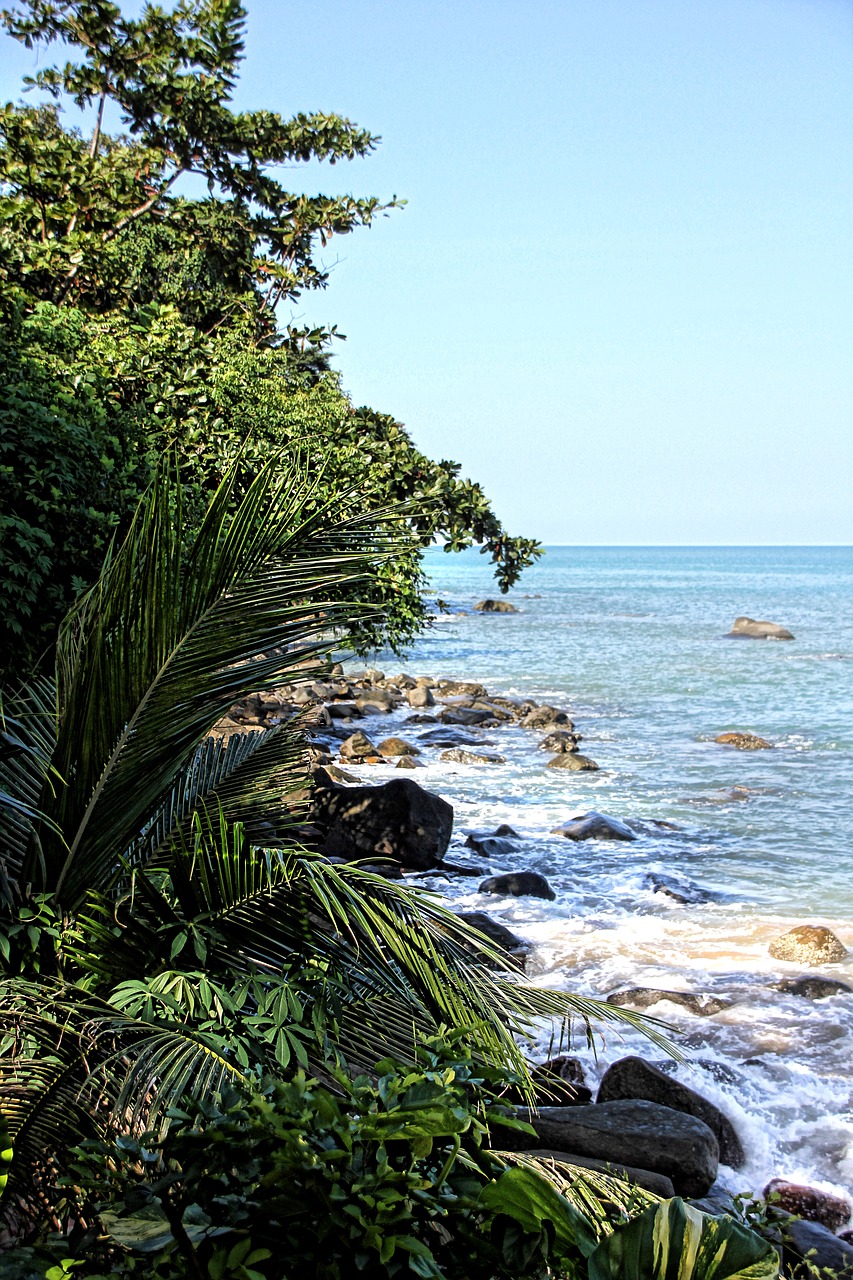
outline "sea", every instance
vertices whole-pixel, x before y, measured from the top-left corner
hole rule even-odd
[[[727,1190],[756,1193],[774,1176],[853,1194],[853,989],[817,1001],[779,990],[776,983],[809,972],[853,984],[853,547],[551,547],[506,597],[518,613],[477,613],[475,603],[497,594],[488,559],[476,549],[455,555],[435,546],[425,558],[436,607],[432,622],[404,659],[375,654],[374,664],[391,673],[480,681],[492,693],[532,698],[567,710],[598,772],[549,770],[539,733],[512,725],[480,732],[484,749],[506,757],[502,765],[442,762],[439,750],[423,747],[416,781],[447,798],[456,813],[449,860],[487,865],[490,873],[531,869],[546,875],[556,899],[481,895],[478,877],[433,876],[423,881],[458,910],[485,910],[532,945],[527,974],[532,983],[599,998],[636,986],[714,996],[726,1007],[706,1017],[664,1000],[648,1011],[664,1021],[684,1060],[674,1072],[730,1116],[748,1154],[744,1168],[720,1171]],[[772,939],[802,923],[827,925],[850,950],[848,959],[811,970],[770,957]],[[631,1029],[600,1024],[592,1048],[577,1034],[571,1044],[593,1089],[609,1063],[632,1053],[661,1064],[662,1051]],[[635,842],[568,841],[551,830],[592,809],[636,825]],[[505,822],[519,834],[511,852],[485,861],[464,844],[467,834],[489,832]],[[780,623],[794,632],[794,641],[726,639],[739,615]],[[773,750],[740,751],[713,742],[718,733],[739,729],[771,741]],[[414,743],[434,725],[405,724],[406,712],[382,721],[382,733],[401,732]],[[701,901],[682,903],[652,887],[664,874]],[[542,1026],[530,1055],[548,1057],[552,1029]],[[361,767],[371,782],[392,776],[391,765]]]

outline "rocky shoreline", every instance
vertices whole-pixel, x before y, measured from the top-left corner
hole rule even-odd
[[[485,747],[482,734],[514,725],[538,735],[549,767],[593,774],[600,766],[580,751],[581,738],[567,710],[528,699],[495,695],[479,682],[367,671],[347,674],[337,665],[324,679],[292,684],[239,704],[216,729],[221,736],[272,727],[298,716],[309,734],[315,789],[305,841],[335,861],[357,860],[388,876],[460,875],[478,877],[481,895],[556,897],[546,877],[524,867],[492,876],[489,866],[445,860],[453,826],[453,806],[419,786],[411,774],[426,762],[441,760],[488,769],[507,757]],[[720,1163],[736,1170],[745,1160],[743,1144],[732,1123],[715,1105],[668,1074],[667,1065],[629,1056],[610,1065],[593,1100],[578,1059],[564,1057],[533,1065],[540,1092],[536,1113],[523,1112],[536,1134],[523,1136],[522,1147],[563,1161],[612,1170],[658,1194],[690,1197],[712,1212],[724,1212],[732,1200],[716,1181]],[[795,1249],[798,1231],[819,1267],[853,1266],[853,1233],[848,1228],[852,1204],[821,1190],[775,1178],[763,1190],[784,1212],[797,1215],[790,1225]],[[770,955],[809,967],[838,960],[847,951],[830,930],[803,924],[773,941]],[[609,1003],[645,1011],[666,999],[701,1017],[712,1017],[728,1004],[701,993],[632,988],[609,993]],[[589,810],[550,832],[575,843],[586,840],[634,841],[642,825]],[[459,913],[506,952],[508,967],[524,965],[530,945],[484,911]],[[469,833],[465,847],[486,860],[521,852],[513,829],[504,825],[490,831]],[[834,979],[808,974],[780,981],[778,988],[814,1000],[852,989]],[[702,901],[700,888],[658,875],[651,888],[680,902]],[[347,771],[350,766],[391,765],[403,774],[376,786]],[[752,734],[720,734],[720,745],[749,751],[773,746]],[[394,712],[404,715],[399,731],[385,737],[381,720]]]

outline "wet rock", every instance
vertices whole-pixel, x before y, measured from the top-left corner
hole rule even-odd
[[[422,763],[411,756],[407,754],[400,757],[397,761],[395,767],[398,769],[406,769],[410,770],[423,767]]]
[[[375,757],[379,754],[376,747],[362,731],[358,731],[341,742],[340,755],[342,760],[356,762],[361,761],[369,757]]]
[[[819,1223],[833,1232],[849,1222],[851,1211],[851,1205],[849,1201],[813,1187],[789,1182],[783,1179],[773,1178],[767,1185],[762,1193],[765,1199],[773,1199],[774,1203],[787,1212],[811,1222]]]
[[[548,761],[546,767],[554,769],[563,769],[571,771],[599,771],[599,765],[592,759],[578,752],[579,753],[561,753]]]
[[[448,726],[429,731],[421,736],[419,740],[424,745],[439,748],[449,748],[461,746],[479,746],[486,745],[486,740],[482,735],[468,732],[464,729],[452,726]]]
[[[534,1067],[530,1074],[538,1097],[551,1105],[587,1105],[592,1102],[592,1092],[586,1085],[583,1067],[580,1061],[574,1057],[562,1055]]]
[[[488,691],[484,685],[474,682],[441,680],[437,683],[441,696],[454,697],[461,696],[475,698],[488,696]]]
[[[841,981],[814,976],[807,975],[794,979],[784,979],[778,982],[771,984],[771,988],[785,993],[799,996],[814,1001],[853,992],[853,987]]]
[[[482,911],[460,912],[458,917],[483,934],[495,945],[506,952],[511,958],[522,962],[530,950],[530,945],[516,935],[508,928]]]
[[[468,836],[465,842],[466,846],[473,849],[484,857],[489,858],[504,856],[517,851],[517,845],[509,839],[493,836],[480,836],[472,834]]]
[[[406,718],[404,723],[408,725],[438,724],[438,720],[437,716],[430,714],[415,714]]]
[[[554,726],[571,727],[572,723],[567,713],[547,704],[543,704],[534,708],[524,715],[520,723],[525,728],[539,729],[550,728]]]
[[[847,956],[847,950],[833,932],[824,926],[800,925],[777,938],[769,945],[769,954],[777,960],[788,961],[806,965],[810,967],[841,961]]]
[[[578,750],[578,742],[581,736],[572,732],[570,728],[554,730],[539,742],[540,749],[556,753],[574,752]]]
[[[332,763],[324,766],[324,771],[329,777],[335,781],[343,783],[351,783],[361,785],[361,779],[355,775],[349,773]]]
[[[479,887],[479,892],[503,896],[532,896],[554,901],[556,895],[544,876],[531,871],[512,872],[488,878]]]
[[[792,640],[795,638],[790,631],[778,624],[766,621],[757,621],[745,616],[740,616],[735,621],[726,638],[738,638]]]
[[[432,691],[428,686],[416,686],[408,690],[406,696],[408,705],[414,709],[419,709],[434,706],[435,700]]]
[[[715,743],[732,747],[738,750],[748,751],[766,749],[773,749],[772,744],[764,738],[750,732],[733,731],[721,733],[714,738]]]
[[[474,610],[479,612],[494,613],[518,613],[519,611],[516,607],[507,601],[503,600],[486,599],[479,602],[474,606]]]
[[[720,1162],[736,1169],[745,1164],[745,1154],[740,1140],[731,1122],[716,1106],[696,1092],[639,1057],[629,1056],[611,1065],[602,1078],[596,1099],[597,1103],[630,1098],[647,1100],[696,1117],[709,1127],[718,1140]]]
[[[325,704],[325,708],[329,716],[333,719],[353,719],[361,718],[362,713],[355,702],[345,701],[333,701]]]
[[[662,894],[683,905],[703,904],[713,900],[713,896],[708,891],[689,881],[683,881],[676,878],[659,873],[649,872],[644,878],[644,887],[648,888],[654,892]]]
[[[442,751],[440,757],[441,761],[465,764],[502,764],[506,763],[506,758],[498,754],[492,753],[475,753],[459,747],[455,747]]]
[[[731,1007],[732,1001],[708,995],[694,993],[637,987],[612,993],[607,996],[607,1003],[622,1007],[627,1006],[642,1010],[651,1007],[661,1001],[668,1001],[683,1007],[697,1016],[712,1016]]]
[[[419,749],[401,738],[392,736],[381,741],[378,745],[376,749],[378,753],[384,756],[405,756],[414,757],[421,754]]]
[[[401,704],[401,696],[398,690],[391,688],[383,688],[371,687],[363,693],[359,693],[356,698],[356,703],[360,706],[362,702],[380,705],[383,709],[392,710]]]
[[[633,841],[637,839],[635,832],[621,821],[595,811],[588,812],[563,826],[552,830],[551,834],[559,835],[573,841],[583,841],[589,839],[598,839],[618,841]]]
[[[453,808],[440,797],[426,791],[410,778],[392,780],[380,786],[339,787],[332,784],[318,786],[314,793],[311,819],[325,834],[325,851],[351,860],[377,854],[397,859],[406,869],[429,870],[441,861],[450,841],[453,819]]]
[[[842,1277],[853,1275],[853,1246],[840,1239],[822,1225],[804,1220],[791,1219],[785,1226],[785,1241],[784,1256],[785,1260],[796,1265],[795,1260],[808,1259],[807,1263],[788,1273],[800,1280],[838,1280]]]
[[[665,1199],[672,1198],[676,1193],[671,1179],[664,1175],[622,1164],[597,1160],[562,1151],[553,1150],[548,1148],[535,1148],[525,1153],[534,1157],[553,1160],[557,1164],[571,1166],[581,1169],[589,1169],[615,1177],[644,1189]]]
[[[440,722],[444,724],[469,726],[486,724],[491,725],[497,723],[489,711],[465,707],[446,707],[439,715]]]
[[[429,872],[421,873],[428,876],[453,874],[463,877],[481,877],[489,871],[487,867],[480,865],[455,863],[444,860],[439,867]]]
[[[492,834],[493,836],[498,837],[516,838],[517,839],[522,838],[517,831],[508,824],[501,822]]]
[[[618,1100],[579,1107],[541,1107],[535,1115],[521,1107],[519,1117],[531,1123],[537,1136],[507,1130],[516,1149],[527,1150],[544,1147],[598,1160],[626,1164],[671,1178],[676,1194],[684,1196],[702,1196],[709,1190],[717,1175],[719,1156],[717,1140],[710,1128],[698,1118],[646,1100]]]

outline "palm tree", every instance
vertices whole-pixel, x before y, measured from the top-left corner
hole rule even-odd
[[[322,504],[298,462],[272,457],[242,494],[237,467],[222,480],[196,533],[186,527],[179,484],[163,466],[121,546],[60,629],[55,677],[32,683],[5,701],[8,719],[0,765],[0,889],[9,940],[0,990],[0,1099],[15,1151],[9,1182],[13,1216],[38,1204],[38,1184],[50,1156],[99,1127],[152,1125],[182,1094],[213,1095],[228,1080],[300,1063],[321,1074],[330,1057],[365,1070],[387,1053],[410,1060],[416,1039],[445,1025],[470,1027],[482,1057],[527,1075],[518,1041],[538,1018],[632,1018],[599,1002],[524,987],[489,943],[428,896],[303,850],[288,829],[307,783],[304,745],[297,725],[234,736],[225,744],[209,736],[212,726],[240,698],[323,668],[334,632],[359,616],[351,601],[395,550],[374,516]]]

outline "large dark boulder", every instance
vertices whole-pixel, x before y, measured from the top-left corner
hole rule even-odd
[[[740,1168],[745,1162],[745,1154],[739,1138],[730,1120],[708,1100],[639,1057],[629,1056],[611,1065],[602,1078],[596,1099],[598,1103],[624,1099],[644,1099],[696,1117],[707,1125],[717,1137],[721,1162],[733,1168]]]
[[[512,840],[497,836],[486,835],[482,836],[470,834],[465,841],[466,846],[473,849],[482,856],[488,858],[504,856],[517,851],[517,844]]]
[[[672,1180],[676,1195],[703,1196],[716,1179],[719,1160],[718,1141],[709,1127],[698,1118],[646,1100],[618,1100],[587,1106],[565,1107],[541,1107],[535,1114],[521,1107],[518,1115],[535,1129],[535,1136],[513,1131],[506,1132],[521,1151],[543,1147],[662,1174]]]
[[[534,871],[521,871],[491,877],[483,881],[479,887],[479,892],[504,896],[532,896],[554,901],[556,895],[545,877]]]
[[[798,1280],[839,1280],[843,1277],[853,1275],[853,1246],[837,1237],[825,1227],[817,1223],[804,1220],[792,1219],[785,1224],[784,1234],[785,1240],[784,1257],[791,1267],[789,1274],[796,1276]],[[797,1264],[808,1258],[808,1263]]]
[[[509,929],[483,912],[459,912],[459,918],[480,931],[494,944],[523,966],[524,961],[530,950],[530,945],[516,935]]]
[[[398,860],[404,868],[427,870],[439,864],[447,848],[452,834],[453,807],[440,797],[426,791],[410,778],[394,779],[380,786],[338,787],[318,771],[317,778],[319,782],[313,797],[311,820],[324,834],[324,851],[350,860],[363,858],[378,854]]]

